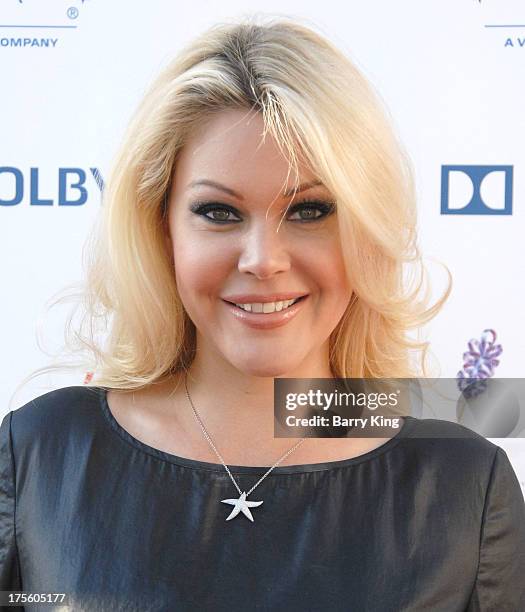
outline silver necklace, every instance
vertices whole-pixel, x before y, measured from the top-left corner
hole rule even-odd
[[[298,447],[306,439],[303,438],[290,449],[273,465],[269,468],[266,472],[248,492],[241,491],[241,490],[219,452],[216,448],[199,415],[191,399],[187,385],[187,372],[184,379],[187,397],[193,409],[193,413],[207,440],[224,467],[237,490],[240,496],[238,499],[224,499],[220,502],[235,506],[225,521],[233,520],[241,511],[251,522],[255,522],[249,508],[262,505],[264,501],[248,501],[247,498],[254,490],[274,468]]]

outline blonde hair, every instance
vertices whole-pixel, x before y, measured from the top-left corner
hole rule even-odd
[[[261,24],[252,19],[214,26],[194,40],[162,71],[143,99],[130,124],[105,187],[100,218],[84,248],[89,257],[85,282],[75,299],[86,310],[80,323],[71,334],[72,314],[66,325],[66,345],[70,354],[81,354],[80,365],[95,373],[89,385],[132,390],[162,380],[189,366],[195,351],[195,329],[184,308],[175,286],[174,263],[166,241],[166,200],[177,156],[194,129],[214,114],[230,108],[260,112],[266,128],[295,169],[300,155],[336,198],[343,254],[353,295],[345,313],[330,337],[330,360],[333,374],[340,377],[411,377],[426,374],[425,357],[430,343],[408,339],[407,332],[432,320],[450,293],[451,281],[440,301],[428,308],[428,291],[421,300],[416,299],[426,275],[417,243],[416,199],[411,165],[394,132],[391,121],[378,94],[353,63],[321,35],[293,20],[280,17]],[[403,273],[406,263],[420,265],[419,283],[411,290],[404,285]],[[412,353],[420,354],[420,365],[412,364]],[[55,369],[54,365],[36,371]]]

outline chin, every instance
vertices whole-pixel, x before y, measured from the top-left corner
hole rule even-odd
[[[275,378],[283,376],[299,367],[297,362],[285,359],[280,360],[276,359],[268,360],[262,360],[260,355],[249,359],[244,358],[238,359],[231,359],[230,362],[240,371],[248,375],[258,377],[268,377]]]

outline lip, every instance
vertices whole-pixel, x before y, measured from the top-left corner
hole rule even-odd
[[[296,303],[284,310],[278,312],[268,313],[259,313],[247,312],[223,299],[224,304],[236,319],[252,328],[261,329],[273,329],[285,325],[297,315],[303,307],[309,296],[302,294],[304,297]],[[265,300],[268,301],[280,301],[278,300]],[[301,294],[296,296],[301,297]]]
[[[264,303],[281,301],[299,298],[307,295],[307,292],[294,292],[269,294],[264,296],[255,294],[235,294],[227,296],[223,296],[222,299],[229,302],[242,304],[249,303]]]

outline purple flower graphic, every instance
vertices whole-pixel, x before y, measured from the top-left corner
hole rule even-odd
[[[495,368],[499,365],[500,361],[497,359],[503,350],[501,344],[495,344],[496,338],[495,330],[489,329],[483,331],[480,341],[476,339],[471,339],[468,344],[469,350],[463,354],[463,369],[459,371],[456,377],[457,381],[458,387],[466,397],[474,397],[484,391],[487,387],[486,380],[494,375]]]

